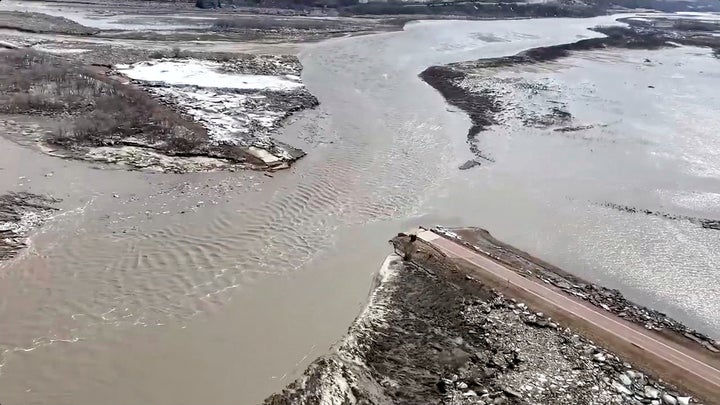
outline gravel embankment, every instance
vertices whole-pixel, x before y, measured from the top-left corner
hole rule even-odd
[[[285,404],[341,403],[350,404],[416,403],[477,404],[683,404],[696,403],[691,397],[648,376],[598,345],[540,313],[534,312],[523,303],[506,297],[464,274],[426,245],[408,245],[408,238],[395,238],[394,245],[409,261],[403,262],[398,255],[380,272],[378,285],[373,291],[369,305],[351,327],[346,338],[330,354],[315,361],[301,378],[265,401],[266,405]]]

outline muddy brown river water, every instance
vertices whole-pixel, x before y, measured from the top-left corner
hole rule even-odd
[[[269,176],[254,172],[174,175],[122,171],[49,157],[0,138],[0,191],[25,190],[62,197],[62,211],[44,227],[21,258],[0,265],[0,401],[4,404],[255,404],[297,377],[307,364],[337,341],[364,306],[373,275],[389,252],[388,238],[415,224],[480,225],[502,239],[580,275],[621,289],[630,297],[659,308],[717,335],[720,330],[717,269],[720,234],[646,216],[629,216],[593,205],[586,187],[567,188],[566,184],[581,184],[588,171],[567,169],[560,178],[557,169],[544,176],[542,168],[580,152],[584,159],[563,160],[583,168],[591,158],[598,164],[626,153],[622,146],[592,156],[571,140],[546,140],[524,137],[494,138],[495,151],[520,151],[493,165],[461,173],[456,167],[471,157],[463,138],[470,123],[464,114],[448,107],[440,95],[416,76],[429,65],[517,53],[524,49],[598,35],[585,28],[615,21],[611,16],[593,19],[474,22],[422,22],[408,25],[403,32],[331,40],[302,47],[303,81],[321,102],[321,108],[295,117],[278,137],[309,152],[292,169]],[[605,178],[608,191],[623,184],[617,173]],[[709,195],[715,183],[710,180],[697,186]],[[651,157],[654,143],[635,152]],[[679,179],[678,168],[670,168],[663,175]],[[677,255],[692,248],[694,255]],[[543,155],[530,153],[535,146]]]

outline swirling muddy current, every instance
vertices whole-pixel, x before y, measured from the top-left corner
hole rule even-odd
[[[403,32],[331,40],[302,47],[303,81],[322,106],[296,115],[276,137],[309,153],[289,170],[268,175],[254,172],[175,174],[132,172],[56,159],[3,140],[0,188],[50,194],[62,199],[61,208],[18,258],[0,266],[0,399],[3,404],[88,404],[95,403],[214,404],[258,402],[299,375],[307,364],[338,340],[365,304],[371,279],[389,251],[387,239],[415,224],[481,225],[511,243],[587,277],[623,284],[617,270],[633,264],[615,260],[609,270],[599,253],[616,252],[616,227],[627,219],[612,220],[605,232],[591,233],[597,241],[589,255],[575,239],[586,241],[587,229],[614,213],[594,207],[571,192],[555,195],[539,192],[543,184],[529,185],[518,166],[511,170],[504,164],[460,173],[456,167],[470,157],[464,138],[470,123],[463,113],[447,106],[441,96],[416,76],[430,65],[513,54],[521,50],[600,35],[585,28],[615,21],[608,17],[594,19],[475,22],[427,22],[408,25]],[[660,277],[646,286],[632,285],[627,294],[646,303],[670,302],[677,297],[653,294]],[[668,308],[699,324],[705,310],[667,304]],[[671,251],[663,252],[663,265],[668,273],[679,268]],[[641,234],[652,234],[656,219],[638,218]]]

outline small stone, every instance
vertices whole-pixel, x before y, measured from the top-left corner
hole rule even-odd
[[[715,353],[719,353],[720,351],[719,349],[718,349],[712,344],[708,342],[703,342],[703,346],[707,349]]]
[[[549,326],[549,322],[544,319],[538,319],[535,323],[536,326],[543,328]]]
[[[480,162],[478,162],[474,160],[469,160],[459,166],[459,170],[467,170],[481,165]]]
[[[605,362],[606,358],[604,354],[602,353],[595,353],[597,354],[593,355],[593,360],[599,362]]]
[[[690,403],[691,397],[677,397],[677,403],[680,405],[689,405]]]
[[[628,386],[632,384],[632,381],[630,377],[629,377],[625,374],[620,374],[619,379],[620,377],[620,381],[623,385]]]
[[[46,172],[45,177],[51,177],[55,174],[52,172],[48,172],[50,173],[47,173]]]
[[[662,395],[662,403],[666,405],[677,405],[678,402],[676,398],[669,394],[666,393]]]
[[[477,396],[477,393],[472,390],[466,391],[468,392],[463,393],[463,396],[468,397],[473,397]]]
[[[488,359],[488,358],[485,353],[481,352],[476,352],[475,354],[474,352],[474,357],[478,363],[483,364],[487,363]]]
[[[504,388],[503,391],[506,394],[510,397],[519,398],[521,398],[522,395],[518,392],[509,388]]]
[[[626,395],[632,395],[632,392],[626,387],[621,383],[615,380],[612,381],[612,386],[618,393]]]
[[[659,398],[659,391],[653,387],[649,386],[646,385],[643,390],[644,394],[645,397],[651,399],[655,399]]]
[[[113,198],[119,198],[119,195],[117,194],[113,194]]]
[[[464,382],[458,382],[457,384],[456,382],[456,387],[461,390],[464,390],[468,388],[468,385]]]
[[[498,353],[491,359],[491,363],[495,365],[498,368],[503,369],[507,367],[507,363],[505,359],[502,354]]]

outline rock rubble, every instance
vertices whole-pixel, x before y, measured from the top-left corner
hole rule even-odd
[[[372,293],[369,305],[350,328],[347,336],[331,353],[315,361],[302,377],[266,400],[265,404],[343,403],[348,404],[423,403],[495,405],[502,404],[663,404],[695,403],[692,398],[646,375],[604,348],[528,307],[525,303],[509,298],[469,277],[426,245],[409,242],[411,238],[400,236],[392,241],[398,253],[390,266],[380,273],[378,284]]]
[[[570,295],[578,297],[596,306],[650,330],[663,331],[670,331],[678,337],[700,345],[709,351],[715,353],[720,353],[720,342],[700,332],[690,328],[660,312],[634,303],[625,298],[620,291],[608,288],[584,281],[511,246],[497,240],[485,230],[477,228],[468,228],[448,229],[440,227],[435,230],[447,237],[505,263],[522,274],[535,277],[547,284],[551,284]]]

